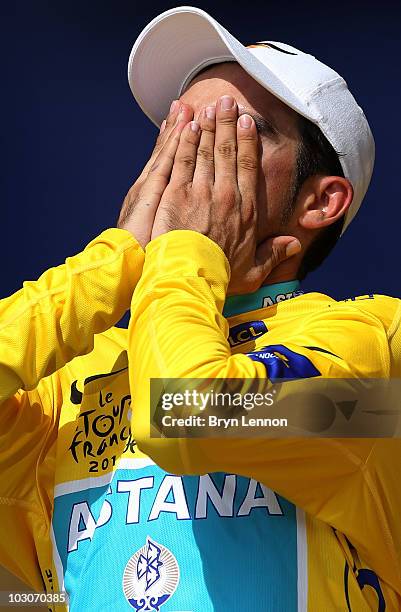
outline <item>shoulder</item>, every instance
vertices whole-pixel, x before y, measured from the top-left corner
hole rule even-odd
[[[401,299],[389,296],[377,294],[369,294],[366,295],[351,297],[337,303],[341,304],[350,305],[360,312],[368,313],[378,318],[382,323],[386,329],[390,328],[394,320],[398,318],[401,312]]]
[[[304,319],[333,321],[339,319],[346,325],[353,320],[358,321],[364,320],[377,325],[388,331],[401,314],[401,299],[389,296],[377,294],[369,294],[349,297],[342,300],[337,300],[325,294],[313,292],[315,293],[308,293],[287,302],[293,302],[296,307],[295,312],[302,314]]]
[[[338,356],[342,361],[351,364],[357,376],[375,376],[379,377],[393,375],[395,362],[400,363],[400,357],[396,358],[391,341],[392,330],[399,327],[399,320],[401,312],[401,300],[386,296],[372,294],[363,296],[357,296],[339,301],[321,293],[311,293],[295,298],[292,306],[288,308],[292,323],[289,337],[293,338],[298,345],[324,353]]]

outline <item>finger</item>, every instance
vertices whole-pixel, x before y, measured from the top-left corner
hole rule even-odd
[[[181,128],[191,119],[193,112],[189,105],[181,104],[176,100],[177,104],[172,103],[169,115],[165,121],[165,129],[162,131],[163,139],[159,137],[155,147],[151,156],[147,163],[143,169],[141,174],[132,186],[125,197],[117,224],[122,224],[131,213],[134,206],[138,205],[138,197],[143,186],[150,172],[151,168],[155,168],[158,161],[158,157],[163,149],[174,137],[174,130],[180,122],[183,122]]]
[[[274,268],[287,259],[301,252],[302,247],[298,239],[293,236],[278,236],[266,240],[258,246],[256,253],[256,266],[263,281],[271,272]]]
[[[186,121],[180,121],[172,131],[168,140],[151,167],[145,180],[142,185],[134,207],[143,208],[154,213],[159,205],[160,199],[170,179],[175,157],[180,140],[180,135],[186,124]]]
[[[189,105],[183,104],[176,100],[171,105],[169,113],[167,117],[162,123],[160,131],[154,148],[150,158],[144,168],[141,175],[140,179],[145,178],[158,155],[171,136],[174,129],[180,121],[190,121],[193,115],[193,111]]]
[[[171,105],[169,112],[166,118],[162,123],[156,143],[152,156],[154,157],[157,155],[171,134],[172,131],[177,124],[179,115],[185,107],[186,110],[190,107],[181,104],[179,100],[174,100]]]
[[[170,183],[178,186],[187,185],[193,181],[193,177],[196,164],[197,153],[200,137],[200,124],[196,121],[191,121],[182,131],[180,139],[175,156],[174,163],[171,175]]]
[[[202,110],[199,118],[201,130],[200,140],[197,151],[196,165],[193,180],[193,185],[198,185],[205,183],[211,186],[213,185],[215,178],[214,151],[216,123],[216,109],[213,105]]]
[[[180,104],[178,100],[174,100],[171,105],[169,113],[166,119],[162,122],[161,126],[154,148],[150,157],[143,169],[141,174],[139,178],[139,181],[143,180],[147,176],[149,169],[154,162],[155,159],[165,143],[168,139],[171,133],[173,127],[176,123],[180,109]]]
[[[170,107],[169,112],[166,118],[166,127],[168,131],[169,133],[174,125],[175,125],[178,114],[180,111],[180,101],[176,99],[172,102]]]
[[[214,154],[215,162],[215,168],[216,186],[221,182],[226,182],[228,178],[231,181],[236,178],[237,166],[237,117],[238,113],[237,108],[237,104],[232,96],[226,95],[218,100],[216,110],[216,128]]]
[[[237,124],[237,144],[238,148],[237,155],[237,182],[242,198],[242,207],[244,215],[246,216],[251,214],[256,204],[256,196],[258,169],[258,136],[255,124],[253,118],[247,114],[242,114],[239,118]]]
[[[141,174],[129,190],[124,200],[117,223],[118,227],[125,225],[132,216],[134,208],[136,209],[135,218],[139,217],[143,219],[143,223],[146,224],[146,219],[153,219],[156,210],[163,192],[166,185],[166,181],[156,174],[146,186],[144,186],[152,169],[156,171],[159,166],[161,173],[170,176],[175,150],[179,140],[179,133],[177,140],[175,129],[180,133],[183,127],[193,116],[193,112],[191,107],[178,101],[174,101],[171,106],[167,119],[163,121],[156,145],[149,160],[143,169]],[[167,147],[167,156],[170,156],[170,165],[166,159],[159,160],[159,156],[165,147]],[[169,146],[174,146],[171,153]],[[181,123],[181,127],[177,126]]]
[[[193,115],[193,109],[188,105],[181,104],[179,113],[173,112],[170,119],[166,120],[166,127],[163,134],[164,137],[159,146],[155,147],[154,153],[145,167],[140,179],[141,185],[148,178],[149,174],[159,167],[160,163],[162,173],[166,167],[166,160],[163,154],[165,148],[167,151],[167,159],[171,160],[168,152],[171,151],[171,141],[175,142],[178,146],[179,139],[179,135],[184,127],[191,119]],[[172,164],[169,168],[169,177],[171,173]],[[178,142],[177,139],[177,128],[178,130]]]
[[[149,159],[143,169],[137,181],[141,184],[146,178],[158,155],[168,141],[172,134],[174,129],[181,120],[189,121],[191,118],[193,113],[191,107],[183,104],[176,100],[171,103],[170,111],[166,119],[162,122],[158,137],[156,141],[155,146]]]
[[[147,176],[140,186],[135,184],[136,191],[130,191],[125,201],[118,223],[118,227],[122,227],[130,231],[136,238],[144,249],[151,237],[152,228],[157,210],[162,196],[170,178],[172,168],[181,133],[186,123],[182,120],[173,130],[170,136],[151,167]]]

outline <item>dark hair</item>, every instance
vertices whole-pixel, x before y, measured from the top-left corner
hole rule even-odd
[[[293,212],[297,195],[301,187],[307,178],[314,175],[331,175],[344,177],[343,169],[339,160],[340,153],[336,152],[319,128],[309,120],[299,114],[298,123],[300,139],[296,164],[296,171],[295,184],[293,189],[292,210],[287,212]],[[307,249],[300,265],[297,276],[301,281],[310,272],[316,269],[330,253],[340,237],[344,222],[344,215],[331,225],[321,231]]]

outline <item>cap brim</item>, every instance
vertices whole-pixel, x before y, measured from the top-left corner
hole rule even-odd
[[[135,43],[130,55],[128,67],[128,78],[131,90],[140,107],[153,123],[159,126],[167,115],[171,101],[179,97],[184,85],[204,67],[211,64],[226,61],[237,61],[256,81],[291,108],[311,120],[316,121],[310,110],[282,81],[272,70],[259,60],[242,44],[209,15],[200,9],[185,6],[169,10],[156,17],[141,33]]]

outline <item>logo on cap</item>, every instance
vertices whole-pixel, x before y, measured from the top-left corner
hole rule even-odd
[[[258,47],[265,48],[271,48],[286,54],[291,55],[296,55],[298,54],[283,49],[279,47],[274,44],[265,42],[258,42],[260,43],[256,43],[248,45],[247,44],[247,48],[260,48]]]

